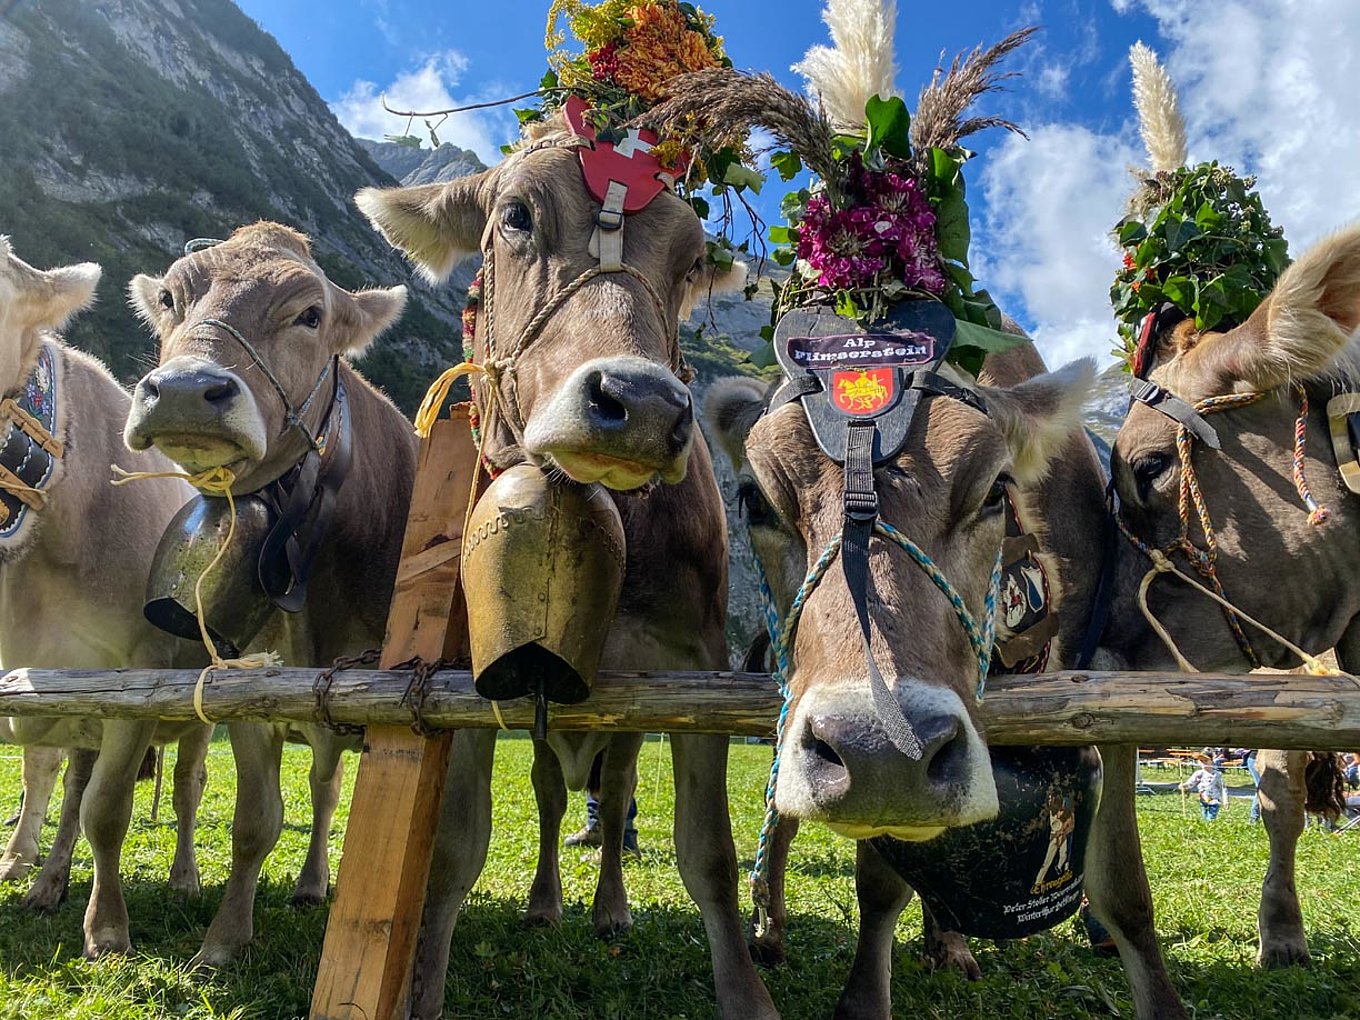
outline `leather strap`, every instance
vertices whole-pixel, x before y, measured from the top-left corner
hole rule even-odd
[[[1184,426],[1198,439],[1214,450],[1222,449],[1217,432],[1194,407],[1151,381],[1135,378],[1131,383],[1130,391],[1132,398]]]
[[[596,255],[604,272],[620,272],[623,264],[623,231],[625,220],[624,208],[629,188],[619,181],[611,180],[608,184],[601,208],[596,218],[596,226],[592,234],[590,246],[591,253]]]
[[[923,753],[921,745],[905,716],[899,703],[888,687],[876,664],[871,645],[871,629],[867,594],[869,582],[869,546],[878,514],[878,504],[873,475],[873,451],[876,425],[870,421],[849,421],[844,475],[845,510],[840,558],[843,572],[857,616],[875,710],[889,739],[897,749],[914,760],[920,760]]]

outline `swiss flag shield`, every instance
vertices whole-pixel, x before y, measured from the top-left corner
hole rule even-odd
[[[634,214],[647,206],[667,185],[660,175],[663,171],[673,177],[682,174],[686,164],[664,167],[651,151],[659,140],[653,132],[631,128],[624,139],[616,144],[597,140],[597,132],[586,115],[591,108],[587,102],[575,95],[567,99],[564,110],[569,129],[592,142],[591,146],[578,149],[585,182],[592,197],[602,202],[611,181],[617,181],[627,188],[623,211]]]

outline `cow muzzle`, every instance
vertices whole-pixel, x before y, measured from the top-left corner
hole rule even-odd
[[[957,694],[950,690],[904,679],[893,690],[923,750],[919,759],[911,758],[893,744],[878,717],[867,681],[809,690],[800,700],[784,740],[776,804],[781,814],[827,823],[833,830],[857,840],[885,834],[913,842],[933,838],[945,829],[995,817],[999,805],[987,749]]]
[[[693,404],[689,390],[664,366],[636,357],[596,359],[577,368],[530,417],[525,429],[525,449],[530,455],[552,460],[576,482],[597,483],[626,492],[658,479],[669,484],[683,480],[695,429]]]
[[[252,393],[235,374],[206,359],[191,357],[175,358],[144,376],[134,388],[132,405],[123,434],[130,449],[142,451],[154,445],[191,473],[221,466],[231,467],[264,458],[267,447],[267,428]]]

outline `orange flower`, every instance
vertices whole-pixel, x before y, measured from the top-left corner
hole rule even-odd
[[[645,3],[634,5],[629,14],[634,23],[625,33],[625,41],[618,51],[615,79],[620,86],[648,101],[658,100],[663,95],[665,82],[675,75],[717,66],[717,62],[704,35],[689,28],[682,12],[675,3]]]

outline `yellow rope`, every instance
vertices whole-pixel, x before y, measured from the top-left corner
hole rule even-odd
[[[1268,626],[1246,613],[1226,599],[1183,572],[1161,550],[1148,549],[1153,566],[1144,576],[1139,588],[1139,604],[1145,618],[1173,655],[1183,672],[1199,672],[1183,655],[1169,633],[1152,612],[1148,603],[1148,593],[1151,583],[1159,573],[1171,573],[1243,620],[1251,624],[1300,658],[1307,672],[1312,675],[1341,675],[1318,658],[1308,653]]]
[[[506,731],[510,730],[504,719],[498,701],[494,699],[489,699],[493,714],[501,730]]]
[[[229,468],[219,466],[196,474],[181,472],[128,472],[116,465],[110,465],[118,476],[111,484],[117,486],[138,480],[157,478],[181,478],[205,494],[223,497],[227,500],[229,523],[227,535],[216,554],[199,576],[194,585],[195,611],[202,642],[210,657],[210,662],[199,674],[194,690],[193,703],[195,714],[203,723],[211,725],[214,721],[205,714],[203,703],[204,688],[213,669],[258,669],[281,665],[283,660],[276,652],[267,651],[232,659],[223,659],[209,633],[200,590],[204,581],[217,567],[232,543],[236,526],[235,504],[231,488],[236,476]]]
[[[434,423],[438,418],[452,385],[459,379],[471,374],[486,374],[487,370],[484,366],[468,361],[453,366],[443,372],[429,388],[414,419],[415,433],[422,438],[427,438]]]

